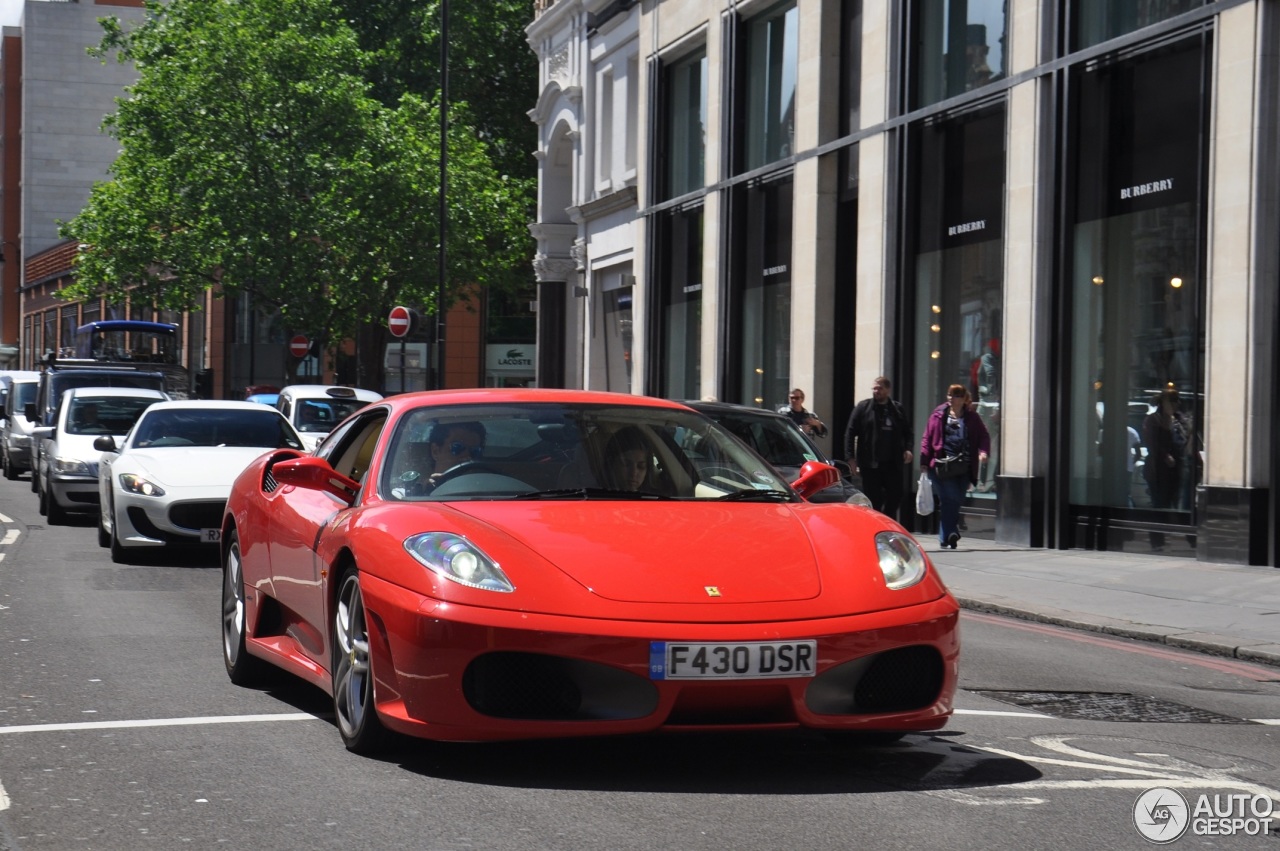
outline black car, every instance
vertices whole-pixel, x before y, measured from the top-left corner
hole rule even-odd
[[[852,472],[847,462],[830,459],[790,418],[769,410],[731,403],[700,401],[684,401],[682,403],[704,414],[728,430],[755,451],[790,481],[795,481],[804,462],[814,460],[837,467],[841,474],[840,482],[814,495],[810,500],[816,502],[846,502],[870,506],[870,501],[852,481]]]

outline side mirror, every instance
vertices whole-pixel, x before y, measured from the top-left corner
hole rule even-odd
[[[105,452],[115,451],[117,448],[113,437],[109,435],[104,435],[96,438],[93,443],[93,447],[96,451]]]
[[[34,440],[40,440],[52,438],[56,432],[55,427],[43,426],[39,426],[31,430],[31,438]]]
[[[799,492],[805,499],[809,499],[818,492],[840,481],[840,473],[836,467],[816,461],[808,461],[802,466],[799,477],[791,484],[792,488]]]
[[[313,456],[303,456],[277,462],[270,467],[270,472],[279,484],[323,491],[332,494],[348,504],[352,503],[360,487],[360,483],[334,470],[326,460]]]
[[[37,422],[39,418],[36,404],[33,402],[28,402],[24,408],[24,416],[31,422]]]
[[[844,460],[833,460],[832,464],[839,472],[842,478],[847,478],[852,477],[853,473],[850,464]]]

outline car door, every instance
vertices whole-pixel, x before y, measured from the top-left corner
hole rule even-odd
[[[270,504],[268,527],[268,550],[273,587],[277,600],[287,608],[300,614],[313,629],[296,630],[294,636],[306,655],[325,665],[325,644],[327,633],[324,592],[321,571],[325,566],[318,561],[316,549],[324,531],[340,513],[350,510],[349,506],[336,496],[321,490],[285,485],[265,496]],[[346,423],[322,448],[325,458],[342,474],[359,479],[361,457],[375,444],[386,420],[386,409],[376,409]]]

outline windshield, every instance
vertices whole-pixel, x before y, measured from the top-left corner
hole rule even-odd
[[[799,430],[789,420],[763,413],[759,415],[743,412],[717,412],[708,413],[714,419],[776,467],[798,468],[810,460],[825,461]]]
[[[133,448],[143,448],[173,446],[228,446],[274,448],[283,447],[302,449],[301,444],[281,415],[273,410],[252,410],[187,407],[148,411],[138,423],[132,442]]]
[[[67,418],[67,431],[72,434],[91,435],[124,435],[129,431],[145,409],[160,400],[153,397],[89,396],[78,396],[72,399]]]
[[[294,425],[300,433],[328,433],[339,423],[352,413],[366,406],[367,402],[351,399],[304,399],[297,402],[294,413]]]
[[[790,501],[799,499],[776,472],[714,423],[696,412],[628,406],[523,403],[506,405],[424,407],[402,416],[391,439],[378,488],[385,497],[402,500],[515,499],[650,499]]]

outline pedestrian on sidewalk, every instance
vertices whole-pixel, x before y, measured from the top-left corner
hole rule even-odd
[[[956,549],[959,538],[959,520],[961,504],[968,489],[976,483],[980,465],[987,460],[990,450],[989,434],[978,413],[971,408],[969,391],[962,385],[953,383],[948,390],[948,399],[931,413],[922,437],[920,459],[922,467],[928,471],[940,506],[939,540],[942,547]]]
[[[1151,400],[1155,408],[1143,421],[1143,438],[1148,451],[1143,470],[1153,508],[1171,510],[1182,509],[1184,469],[1187,463],[1191,438],[1191,424],[1180,408],[1180,397],[1176,388],[1168,387]],[[1164,533],[1152,531],[1149,535],[1152,551],[1157,552],[1163,551],[1165,540]]]
[[[849,418],[844,437],[844,452],[855,474],[861,477],[863,491],[870,500],[873,508],[897,520],[904,491],[904,477],[914,456],[911,450],[912,438],[909,420],[899,402],[891,398],[891,380],[881,375],[874,380],[871,398],[858,403]]]
[[[777,411],[787,416],[800,427],[802,431],[812,436],[825,437],[827,433],[827,427],[817,415],[804,407],[805,395],[804,391],[799,388],[795,388],[790,391],[788,405],[781,406]]]

